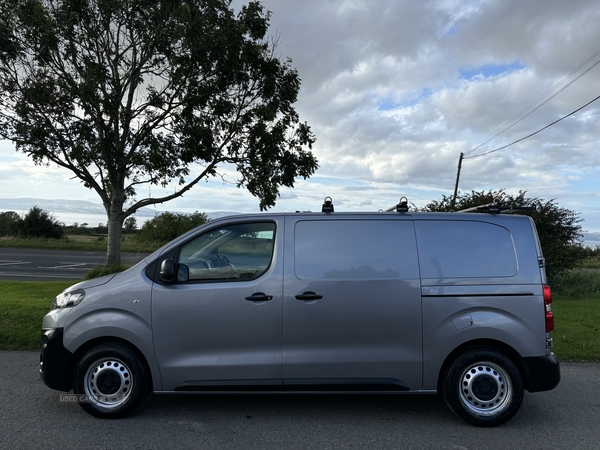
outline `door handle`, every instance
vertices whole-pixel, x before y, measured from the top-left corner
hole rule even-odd
[[[311,291],[307,291],[302,294],[294,296],[297,298],[295,299],[304,301],[319,300],[323,298],[323,296]]]
[[[273,299],[273,296],[265,294],[261,292],[257,292],[251,295],[252,296],[245,297],[245,300],[256,302],[260,302],[269,301]]]

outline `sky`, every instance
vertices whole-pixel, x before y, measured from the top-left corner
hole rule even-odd
[[[277,52],[297,69],[303,85],[296,105],[301,121],[309,123],[317,139],[313,149],[321,168],[308,180],[298,180],[293,189],[285,188],[272,211],[320,210],[324,197],[331,197],[337,211],[375,211],[393,206],[402,197],[419,207],[453,193],[459,157],[464,152],[459,190],[465,192],[504,188],[511,194],[525,189],[528,197],[544,198],[581,214],[583,230],[600,233],[600,100],[536,135],[503,150],[472,158],[527,136],[600,96],[600,63],[600,25],[600,3],[596,0],[418,0],[265,0],[261,3],[272,13],[269,32],[279,40]],[[0,142],[0,198],[25,197],[101,201],[62,168],[35,166],[7,141]],[[235,186],[236,172],[226,167],[224,181],[219,178],[198,184],[187,195],[156,208],[178,212],[211,211],[257,212],[259,200]],[[479,144],[553,88],[584,63],[576,81],[530,115],[483,146]],[[139,190],[137,198],[162,195],[169,189]],[[245,2],[234,0],[231,7],[238,9]]]

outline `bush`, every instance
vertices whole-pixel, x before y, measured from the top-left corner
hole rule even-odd
[[[552,292],[570,298],[596,298],[600,299],[600,270],[596,269],[582,268],[578,268],[555,275],[552,281]]]
[[[37,238],[60,239],[64,236],[63,224],[57,221],[53,215],[37,206],[33,206],[19,221],[17,227],[17,233],[20,237],[29,238]]]
[[[126,218],[123,224],[123,233],[135,233],[137,230],[137,221],[135,217],[130,217]]]
[[[144,223],[141,229],[135,237],[136,240],[150,242],[157,242],[166,243],[172,240],[178,236],[192,229],[209,221],[207,215],[196,211],[192,214],[184,214],[165,212],[158,215]]]
[[[8,211],[0,213],[0,236],[15,236],[18,232],[19,222],[21,221],[21,217],[17,213],[13,211]]]
[[[600,269],[600,246],[596,246],[595,248],[579,246],[575,246],[574,253],[575,251],[578,257],[576,265],[577,268],[589,268]]]
[[[126,270],[130,267],[120,264],[116,264],[118,265],[101,266],[91,270],[85,275],[84,280],[88,280],[96,278],[121,272]]]
[[[558,206],[554,199],[547,201],[537,198],[525,198],[526,191],[520,191],[518,196],[512,196],[506,193],[504,188],[496,191],[480,192],[474,191],[457,196],[456,203],[452,208],[452,197],[444,195],[441,201],[434,201],[424,207],[424,211],[458,211],[495,202],[521,207],[533,207],[534,211],[524,212],[535,221],[546,264],[546,271],[550,279],[575,267],[581,255],[577,248],[582,236],[582,227],[578,224],[583,221],[576,212]]]

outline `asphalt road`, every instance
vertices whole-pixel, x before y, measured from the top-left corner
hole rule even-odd
[[[43,281],[81,281],[87,272],[106,263],[106,252],[92,252],[57,250],[24,249],[12,248],[0,248],[0,280]],[[121,253],[122,264],[132,265],[144,258],[147,254],[131,253]]]
[[[0,352],[0,448],[53,448],[68,449],[107,448],[150,449],[159,448],[290,449],[533,449],[600,449],[600,364],[562,364],[562,383],[553,391],[526,395],[522,408],[511,421],[497,428],[487,429],[473,427],[455,418],[438,396],[342,395],[269,396],[265,395],[241,396],[170,396],[150,397],[132,416],[118,420],[101,420],[88,415],[76,403],[60,402],[60,393],[47,389],[37,374],[38,354],[31,352]]]

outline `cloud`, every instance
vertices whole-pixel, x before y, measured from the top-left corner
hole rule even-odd
[[[278,55],[290,58],[303,83],[296,107],[302,121],[308,122],[318,138],[314,150],[321,168],[309,181],[299,180],[294,189],[283,189],[274,211],[319,210],[324,197],[332,196],[335,204],[351,210],[377,209],[392,206],[403,194],[419,206],[453,191],[460,152],[474,156],[512,142],[573,111],[600,93],[599,64],[531,115],[477,150],[472,149],[556,85],[600,49],[600,3],[596,0],[502,0],[426,0],[422,1],[314,0],[293,1],[263,0],[264,7],[272,12],[270,32],[279,39]],[[463,161],[460,185],[462,191],[506,188],[514,192],[524,188],[532,196],[556,199],[563,206],[582,209],[585,219],[600,231],[600,212],[597,206],[597,175],[600,164],[600,101],[525,141],[495,153]],[[228,184],[216,178],[193,189],[182,199],[173,201],[168,208],[184,207],[193,210],[221,210],[258,211],[258,199],[228,183],[236,181],[235,169],[225,168],[223,174]],[[60,185],[80,186],[63,172],[44,172],[8,159],[2,146],[0,176],[3,180],[43,180],[48,191]],[[598,54],[585,66],[585,70],[600,60]],[[238,10],[245,1],[235,0],[231,5]]]
[[[557,1],[544,2],[543,9],[537,1],[483,1],[383,2],[341,1],[319,2],[280,2],[273,0],[264,4],[273,11],[272,28],[281,32],[281,53],[291,56],[303,80],[299,109],[319,137],[314,150],[326,167],[367,169],[371,180],[452,190],[459,153],[468,151],[542,95],[596,51],[600,36],[600,5],[592,1],[565,2]],[[595,106],[578,117],[508,150],[485,158],[466,161],[461,185],[464,189],[521,186],[540,192],[569,186],[572,180],[556,166],[585,171],[591,159],[594,166],[598,158],[592,148],[598,141],[598,114]],[[531,116],[482,148],[480,152],[511,142],[570,112],[600,90],[599,81],[588,74]]]

